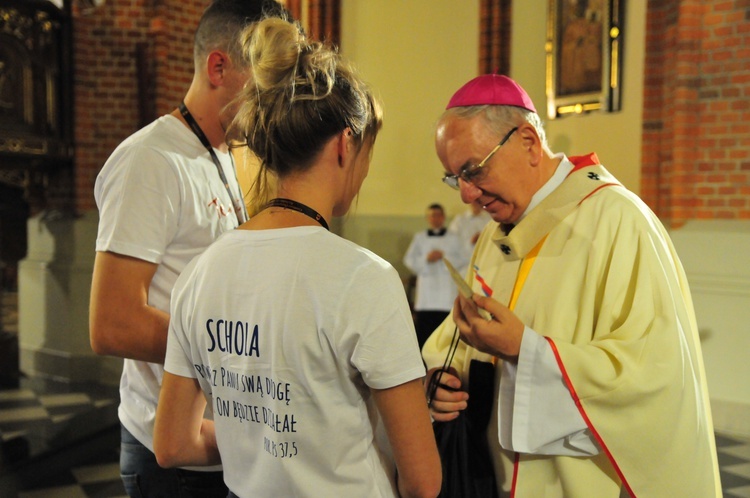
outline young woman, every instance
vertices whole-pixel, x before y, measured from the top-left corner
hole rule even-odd
[[[368,88],[334,50],[306,40],[292,24],[268,18],[244,34],[243,46],[254,76],[244,92],[234,127],[261,162],[261,173],[274,176],[275,197],[239,229],[225,234],[183,272],[175,286],[163,383],[156,421],[155,452],[162,466],[222,464],[231,496],[354,496],[358,497],[437,496],[441,485],[441,470],[422,385],[424,369],[403,287],[394,268],[373,253],[327,231],[330,220],[347,212],[367,175],[373,145],[383,119],[379,105]],[[215,421],[202,418],[207,399]]]

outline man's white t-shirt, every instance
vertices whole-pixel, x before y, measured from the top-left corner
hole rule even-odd
[[[99,221],[96,251],[107,251],[144,260],[159,265],[148,290],[148,305],[169,313],[170,294],[175,281],[187,263],[201,252],[223,232],[236,228],[238,221],[233,211],[231,199],[207,150],[195,135],[175,117],[166,114],[120,143],[106,162],[95,182],[95,197],[99,212]],[[163,365],[125,359],[121,379],[119,417],[122,423],[142,444],[153,451],[153,425],[163,370]],[[239,197],[240,193],[230,155],[216,150],[234,196]]]
[[[421,377],[425,372],[403,286],[394,267],[374,254],[317,226],[255,231],[238,230],[225,234],[188,266],[175,285],[165,367],[168,372],[184,377],[197,378],[213,409],[217,438],[227,486],[240,497],[273,496],[322,496],[397,497],[394,476],[395,468],[370,389],[387,389]]]

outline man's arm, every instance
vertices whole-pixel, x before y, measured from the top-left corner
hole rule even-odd
[[[97,252],[93,272],[90,303],[89,324],[91,345],[94,353],[163,364],[165,354],[169,317],[168,313],[147,305],[149,286],[157,268],[156,264],[142,260],[109,252]]]

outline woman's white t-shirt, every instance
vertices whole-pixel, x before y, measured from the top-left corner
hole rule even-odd
[[[227,485],[238,496],[345,496],[370,497],[397,496],[394,476],[395,468],[369,388],[389,389],[425,375],[404,288],[394,267],[371,252],[316,226],[282,229],[255,231],[238,230],[224,234],[203,254],[188,266],[175,285],[165,370],[177,375],[197,378],[214,412],[217,437]]]

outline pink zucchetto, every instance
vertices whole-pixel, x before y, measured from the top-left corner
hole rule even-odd
[[[495,74],[486,74],[473,79],[461,87],[451,98],[446,108],[486,105],[504,105],[520,107],[536,113],[533,102],[523,88],[507,76]]]

